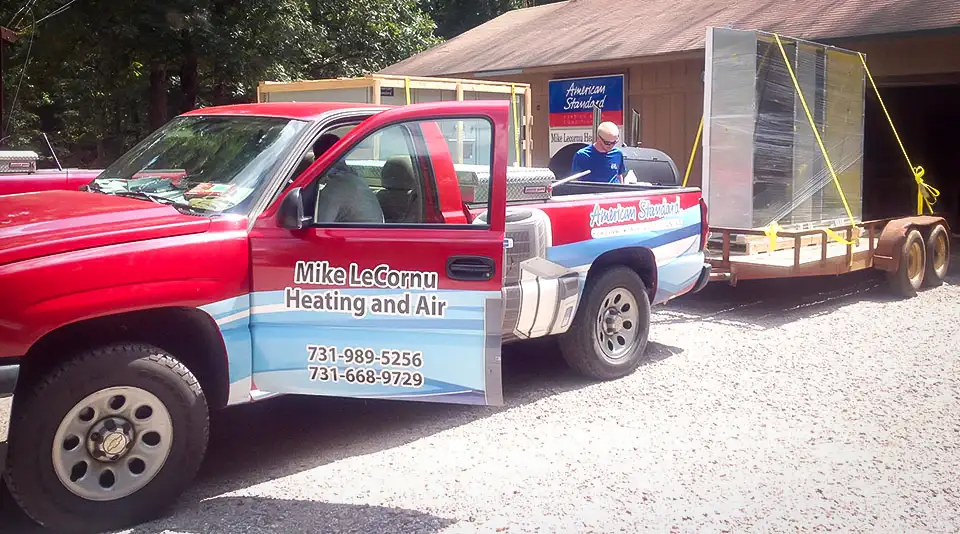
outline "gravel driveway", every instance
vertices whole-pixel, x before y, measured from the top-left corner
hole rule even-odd
[[[493,408],[290,397],[233,409],[216,418],[210,457],[195,487],[166,519],[134,529],[133,533],[272,533],[651,532],[781,532],[788,531],[957,532],[960,524],[960,257],[948,284],[907,301],[891,298],[876,275],[857,273],[834,279],[743,284],[735,289],[720,283],[657,310],[647,364],[623,380],[592,385],[566,371],[549,342],[508,351],[505,363],[505,408]],[[34,533],[15,512],[5,512],[0,533]]]

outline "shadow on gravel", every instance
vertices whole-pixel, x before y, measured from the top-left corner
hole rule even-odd
[[[652,320],[654,324],[674,324],[706,321],[759,330],[778,327],[802,319],[830,313],[844,306],[857,302],[894,302],[902,299],[887,288],[885,273],[870,269],[837,276],[829,276],[743,281],[734,287],[724,282],[711,282],[700,293],[681,297],[657,309]],[[951,263],[944,285],[960,285],[960,251],[955,240],[952,250]],[[922,288],[920,294],[930,289]]]
[[[178,534],[233,534],[241,532],[248,534],[312,534],[320,532],[338,533],[342,532],[390,534],[429,533],[439,532],[457,521],[441,518],[417,511],[386,507],[328,503],[305,500],[274,499],[259,497],[219,497],[210,499],[170,519],[132,529],[129,534],[168,534],[172,531]]]
[[[311,532],[324,522],[325,514],[356,519],[355,528],[330,528],[334,531],[367,532],[392,532],[387,525],[402,524],[402,517],[413,517],[421,527],[396,530],[407,532],[431,532],[430,522],[443,521],[416,512],[392,509],[355,507],[308,501],[289,501],[254,498],[220,498],[216,496],[291,475],[350,457],[369,454],[399,446],[504,411],[562,393],[581,389],[594,383],[570,371],[560,356],[555,340],[534,340],[504,347],[503,370],[504,407],[494,407],[301,396],[287,396],[235,407],[213,414],[209,449],[202,469],[194,485],[166,517],[133,530],[135,534],[162,532],[167,529],[180,533],[245,532]],[[0,534],[38,534],[45,531],[38,528],[12,505],[0,511]],[[264,530],[229,524],[232,506],[246,506],[263,511]],[[683,352],[676,347],[650,342],[644,366]],[[390,514],[397,514],[398,520],[391,523]]]

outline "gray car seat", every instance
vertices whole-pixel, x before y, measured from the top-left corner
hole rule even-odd
[[[383,189],[377,192],[377,198],[382,208],[385,221],[389,223],[417,223],[422,222],[422,203],[410,156],[395,156],[386,161],[381,172],[381,185]]]

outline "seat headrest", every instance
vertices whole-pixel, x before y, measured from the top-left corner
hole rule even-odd
[[[318,138],[313,147],[313,152],[316,157],[320,156],[340,140],[340,137],[334,134],[329,133],[325,133]]]
[[[295,172],[291,179],[294,179],[304,172],[311,165],[315,162],[315,155],[311,150],[306,151],[295,169]]]
[[[412,190],[417,189],[411,159],[409,156],[395,156],[387,160],[384,165],[381,172],[381,186],[387,189]]]

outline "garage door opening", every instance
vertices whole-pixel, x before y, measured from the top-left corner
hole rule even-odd
[[[937,213],[946,217],[954,233],[960,233],[960,84],[947,85],[901,86],[880,86],[880,92],[913,165],[924,167],[924,180],[942,193],[934,207]],[[914,179],[873,90],[868,83],[865,106],[864,145],[863,217],[868,220],[916,213],[917,188]]]

